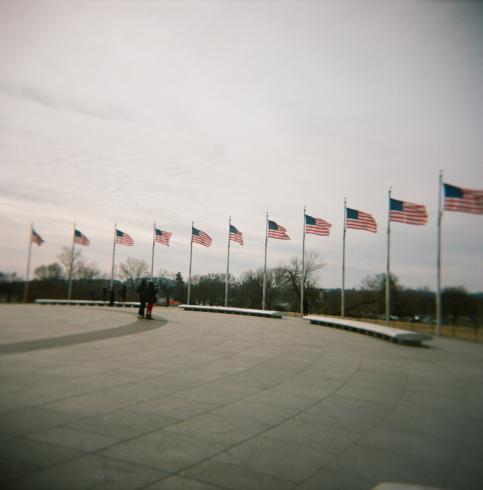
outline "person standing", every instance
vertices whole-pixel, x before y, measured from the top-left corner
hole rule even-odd
[[[138,317],[140,318],[144,318],[144,314],[146,305],[148,288],[147,289],[147,284],[146,279],[142,278],[140,285],[137,289],[138,295],[139,293],[139,298],[140,306],[138,312]]]
[[[152,311],[154,304],[157,300],[157,289],[155,284],[153,281],[149,281],[147,288],[147,309],[146,318],[148,319],[152,319]]]

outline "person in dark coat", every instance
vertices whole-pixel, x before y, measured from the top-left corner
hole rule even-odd
[[[148,319],[152,319],[152,311],[154,304],[157,300],[157,289],[155,284],[153,281],[149,281],[148,285],[147,286],[147,309],[146,318]]]
[[[140,307],[138,313],[138,317],[140,318],[144,318],[144,314],[146,305],[148,288],[147,289],[147,284],[146,279],[143,278],[138,288],[137,289],[139,296]]]

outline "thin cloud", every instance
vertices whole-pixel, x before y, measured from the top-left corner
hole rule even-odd
[[[5,82],[0,82],[0,93],[32,102],[56,110],[67,111],[101,119],[116,121],[126,121],[132,123],[139,122],[136,118],[122,107],[117,106],[110,104],[99,104],[92,101],[83,100],[78,97],[70,96],[59,96],[51,93],[42,87],[22,84],[13,84]]]

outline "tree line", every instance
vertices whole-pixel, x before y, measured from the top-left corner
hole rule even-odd
[[[29,287],[29,302],[39,298],[61,299],[66,297],[71,265],[73,282],[72,297],[76,299],[109,300],[110,277],[100,271],[96,264],[86,262],[80,249],[75,250],[73,257],[69,247],[63,247],[57,262],[37,267]],[[302,276],[301,259],[297,257],[267,270],[266,300],[267,308],[290,312],[300,312],[300,283]],[[435,294],[427,288],[414,289],[402,287],[396,276],[390,274],[392,320],[433,323]],[[304,312],[332,315],[340,315],[340,289],[322,289],[319,282],[324,263],[317,253],[310,253],[306,255],[305,276]],[[346,315],[355,318],[383,318],[385,310],[385,294],[386,274],[380,273],[365,278],[358,288],[346,290]],[[445,323],[467,325],[478,328],[483,316],[483,293],[468,293],[463,287],[449,287],[443,291],[443,310]],[[261,308],[263,281],[263,268],[245,271],[237,278],[229,276],[229,306],[245,308]],[[138,299],[136,291],[140,279],[150,275],[149,265],[144,260],[130,257],[118,265],[117,276],[121,279],[114,282],[115,299],[119,301],[134,301]],[[225,300],[225,273],[212,273],[192,276],[191,289],[191,302],[196,304],[223,305]],[[182,303],[186,301],[187,284],[181,273],[172,273],[161,269],[155,275],[161,304]],[[19,276],[0,272],[0,302],[23,301],[24,282]]]

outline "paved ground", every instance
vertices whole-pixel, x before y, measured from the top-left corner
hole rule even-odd
[[[483,346],[456,340],[435,339],[430,348],[405,347],[362,335],[309,325],[298,319],[276,320],[189,312],[158,308],[156,313],[167,321],[136,320],[136,311],[85,307],[14,306],[0,305],[0,391],[0,487],[7,489],[199,489],[369,489],[381,481],[402,481],[453,489],[481,489],[483,485]],[[33,341],[37,344],[23,351],[5,350],[5,346]],[[77,339],[86,332],[107,331],[106,338]],[[59,337],[65,338],[59,346],[37,343]]]
[[[70,309],[63,309],[56,306],[46,305],[42,306],[31,304],[27,305],[9,304],[0,304],[1,317],[0,322],[0,345],[19,342],[50,338],[81,333],[98,331],[123,325],[127,325],[133,322],[133,310],[117,308],[97,308],[86,314],[82,313],[84,307],[70,307]],[[126,316],[126,312],[131,313]]]

